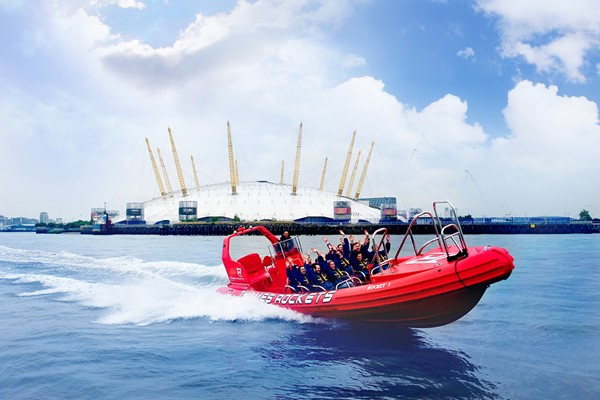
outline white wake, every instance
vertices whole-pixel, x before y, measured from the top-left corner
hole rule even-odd
[[[29,284],[37,284],[35,288],[17,293],[20,297],[47,297],[52,300],[74,302],[95,311],[94,322],[106,324],[130,324],[145,325],[172,321],[180,319],[205,318],[214,321],[259,321],[271,319],[279,319],[306,322],[312,319],[297,313],[262,303],[253,296],[237,297],[219,294],[216,289],[227,284],[228,280],[222,265],[215,266],[169,261],[146,261],[134,257],[97,258],[62,252],[57,253],[21,250],[0,246],[0,278],[30,288]]]

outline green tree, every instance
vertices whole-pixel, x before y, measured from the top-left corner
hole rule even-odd
[[[579,214],[580,220],[583,221],[592,221],[592,218],[588,210],[583,209]]]

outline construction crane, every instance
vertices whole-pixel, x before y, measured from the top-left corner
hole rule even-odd
[[[146,136],[146,142],[151,162],[155,175],[159,188],[159,189],[161,196],[165,196],[166,194],[160,174],[150,145],[149,142],[148,138]]]

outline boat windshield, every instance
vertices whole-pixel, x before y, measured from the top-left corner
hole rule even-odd
[[[300,242],[297,237],[292,237],[292,238],[285,240],[279,242],[268,247],[271,256],[275,259],[279,259],[288,257],[302,252],[302,248]]]

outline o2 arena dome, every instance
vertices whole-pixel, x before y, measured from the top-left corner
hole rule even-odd
[[[326,169],[326,161],[323,171],[320,189],[298,187],[302,125],[299,130],[293,181],[292,185],[265,181],[239,182],[236,165],[234,160],[230,126],[228,121],[228,139],[230,174],[230,182],[199,186],[193,159],[192,163],[196,188],[188,189],[184,181],[173,137],[169,128],[169,135],[180,186],[180,190],[173,191],[160,152],[158,156],[162,171],[161,175],[148,139],[146,138],[148,151],[161,196],[141,203],[128,203],[126,212],[112,219],[117,223],[145,223],[195,221],[289,221],[311,223],[347,223],[366,222],[377,223],[383,220],[388,221],[397,220],[396,200],[392,197],[384,198],[375,205],[367,200],[359,200],[359,195],[366,173],[374,143],[372,143],[356,188],[355,197],[342,196],[352,152],[356,132],[354,132],[345,163],[338,193],[323,191],[323,185]],[[358,165],[358,159],[348,185],[347,194],[352,186]]]

